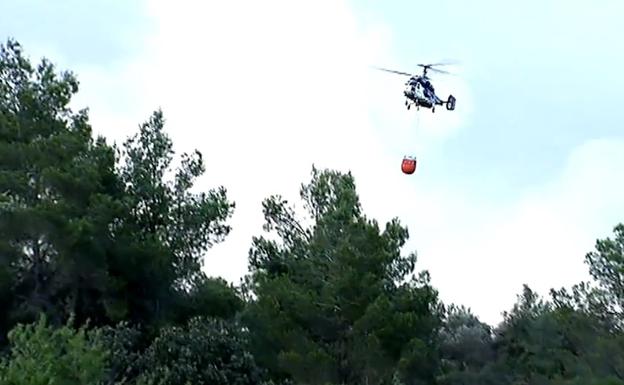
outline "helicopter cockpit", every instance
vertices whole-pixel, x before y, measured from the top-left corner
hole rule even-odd
[[[429,91],[425,82],[422,78],[416,77],[411,77],[405,84],[405,92],[404,90],[405,95],[412,98],[416,98],[420,99],[428,97]],[[429,82],[429,87],[431,87],[430,84]]]

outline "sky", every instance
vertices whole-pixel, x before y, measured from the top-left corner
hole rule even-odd
[[[501,312],[510,309],[525,283],[545,295],[551,287],[568,286],[588,278],[584,255],[593,249],[596,239],[611,236],[613,227],[623,219],[624,122],[619,93],[624,85],[624,54],[615,41],[623,32],[624,3],[617,1],[532,0],[514,3],[490,0],[460,1],[341,1],[232,0],[227,2],[103,1],[96,2],[26,0],[0,3],[0,39],[17,38],[33,61],[45,57],[77,74],[81,88],[73,103],[76,108],[88,107],[95,132],[119,143],[135,132],[156,108],[162,108],[177,152],[201,150],[208,170],[197,186],[201,190],[223,185],[237,205],[229,238],[206,253],[206,271],[237,283],[246,270],[251,237],[262,233],[261,200],[276,193],[298,203],[299,184],[308,181],[312,165],[353,172],[365,213],[383,223],[397,216],[411,233],[405,252],[418,252],[418,270],[428,269],[443,301],[467,305],[484,321],[494,325],[501,320]],[[459,64],[447,68],[453,75],[431,75],[435,88],[443,99],[452,93],[457,99],[456,111],[406,110],[402,93],[404,77],[370,69],[374,65],[409,72],[419,72],[417,64],[451,59]],[[417,173],[407,176],[399,171],[404,154],[418,157]]]

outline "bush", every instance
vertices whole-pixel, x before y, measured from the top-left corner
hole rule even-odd
[[[99,330],[88,331],[85,326],[75,329],[70,326],[72,319],[63,327],[55,328],[47,324],[46,316],[40,316],[38,322],[31,324],[19,324],[9,332],[10,353],[0,361],[0,383],[4,385],[48,385],[52,384],[73,385],[93,385],[102,384],[106,371],[106,366],[109,353],[102,342]]]

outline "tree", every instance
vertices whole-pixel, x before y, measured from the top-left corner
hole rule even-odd
[[[20,45],[11,40],[0,50],[0,154],[0,305],[6,305],[0,316],[1,338],[15,322],[31,322],[43,311],[56,326],[72,315],[78,325],[90,319],[93,325],[110,324],[125,320],[149,324],[166,323],[174,320],[179,308],[196,315],[205,310],[206,281],[202,278],[201,265],[203,255],[214,243],[222,241],[231,228],[226,224],[234,208],[223,187],[199,193],[190,192],[205,169],[201,153],[182,154],[180,167],[172,170],[173,144],[165,133],[162,111],[156,111],[135,136],[128,139],[120,151],[100,138],[93,140],[86,109],[75,113],[67,106],[78,89],[78,82],[71,72],[56,73],[53,65],[45,59],[35,69],[24,56]],[[174,173],[172,180],[167,179],[169,172]],[[197,304],[185,304],[186,299]]]
[[[306,228],[296,217],[294,208],[278,195],[270,197],[263,202],[266,231],[275,231],[280,241],[255,236],[250,254],[251,274],[248,278],[248,289],[253,297],[245,317],[254,335],[254,353],[259,361],[275,373],[305,384],[365,384],[388,383],[398,373],[406,384],[431,382],[437,369],[436,344],[440,318],[436,291],[430,286],[427,272],[413,275],[417,255],[402,256],[400,250],[408,238],[408,232],[396,219],[387,224],[382,232],[376,221],[367,219],[362,212],[352,175],[328,170],[320,171],[313,167],[311,183],[301,186],[300,193],[309,214],[311,225]]]
[[[21,45],[10,39],[7,44],[0,47],[0,178],[0,289],[3,293],[0,297],[5,306],[0,317],[5,328],[1,334],[17,321],[34,321],[41,310],[47,314],[50,320],[58,324],[70,313],[74,313],[77,320],[84,320],[88,316],[97,321],[103,317],[102,294],[106,286],[106,250],[109,244],[107,227],[114,215],[114,197],[116,186],[113,149],[101,138],[92,140],[86,109],[75,113],[68,107],[71,96],[78,91],[78,82],[71,72],[56,73],[53,65],[45,59],[35,68],[23,55]]]
[[[594,293],[603,295],[603,310],[618,318],[620,327],[624,314],[624,224],[621,223],[614,227],[615,238],[608,238],[596,241],[596,250],[587,254],[585,260],[589,267],[589,271],[591,275],[597,282],[601,290]]]
[[[111,276],[115,283],[116,302],[109,305],[118,310],[122,316],[138,322],[169,322],[181,305],[177,301],[187,297],[188,290],[200,290],[205,283],[201,270],[203,253],[216,243],[221,242],[231,229],[225,222],[231,217],[235,204],[228,201],[225,188],[221,187],[198,193],[191,192],[195,182],[205,171],[205,166],[200,152],[196,151],[191,155],[185,153],[181,155],[181,165],[173,171],[172,164],[174,154],[172,141],[164,131],[164,120],[162,111],[158,110],[140,128],[139,133],[125,141],[122,152],[123,161],[118,170],[123,188],[122,211],[114,224],[112,233],[116,246],[111,263]],[[172,181],[166,178],[170,173],[174,173]],[[193,289],[195,282],[201,287]]]
[[[624,275],[624,225],[620,224],[614,228],[615,239],[608,238],[596,241],[596,250],[586,254],[586,263],[595,282],[582,282],[573,286],[570,293],[566,289],[552,290],[551,294],[560,325],[566,336],[566,347],[575,357],[574,363],[570,370],[575,372],[576,378],[586,381],[602,381],[612,383],[624,383],[624,332],[622,328],[622,301],[624,297],[622,283]]]
[[[551,303],[543,299],[526,285],[524,285],[522,294],[518,296],[518,300],[510,312],[504,312],[504,322],[495,329],[494,347],[497,359],[493,369],[508,383],[546,384],[566,374],[566,362],[569,358],[569,353],[564,347],[565,338],[554,312]]]
[[[624,335],[612,329],[597,315],[587,310],[594,308],[586,304],[580,305],[582,299],[580,290],[581,284],[574,287],[574,297],[563,290],[551,292],[552,300],[548,301],[542,299],[527,286],[510,312],[505,314],[505,320],[495,331],[493,345],[496,359],[483,372],[482,383],[485,379],[496,378],[495,383],[520,384],[534,384],[621,383],[624,379],[624,362],[621,358],[624,351]]]
[[[438,384],[481,384],[485,382],[484,370],[495,358],[493,346],[493,334],[490,326],[482,322],[468,309],[463,306],[452,305],[448,308],[440,334],[440,352],[442,368],[442,373],[437,379]]]
[[[133,236],[142,241],[154,240],[164,245],[171,254],[175,275],[180,284],[200,274],[202,253],[214,244],[220,242],[228,235],[231,227],[224,222],[232,216],[234,204],[228,201],[225,187],[195,194],[190,191],[196,181],[205,171],[202,155],[197,149],[192,155],[183,152],[181,159],[181,165],[175,172],[174,181],[165,180],[167,173],[172,172],[171,165],[174,153],[172,141],[164,131],[164,118],[161,110],[154,112],[149,121],[141,125],[139,133],[125,142],[123,154],[127,160],[120,170],[127,194],[126,205],[129,214],[124,223],[133,230]]]

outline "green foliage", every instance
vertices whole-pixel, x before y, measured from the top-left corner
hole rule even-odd
[[[101,329],[101,338],[104,345],[110,353],[107,365],[107,373],[105,379],[105,384],[113,384],[120,385],[131,384],[141,373],[140,361],[142,352],[145,348],[151,342],[146,334],[141,331],[139,327],[131,326],[126,322],[121,322],[114,326],[106,326]]]
[[[229,385],[233,384],[244,385],[263,384],[262,370],[257,366],[253,357],[247,350],[247,339],[246,335],[238,324],[216,319],[208,319],[199,317],[191,319],[186,327],[169,327],[164,329],[143,354],[140,361],[144,370],[137,380],[137,384],[146,385],[185,385],[192,384]]]
[[[66,385],[103,384],[108,356],[108,352],[101,340],[101,334],[97,331],[88,331],[84,328],[75,330],[68,325],[58,328],[48,325],[45,317],[40,317],[39,321],[35,324],[24,325],[20,324],[9,333],[11,354],[0,362],[0,383],[4,385],[46,385],[53,384]]]
[[[95,321],[103,317],[100,299],[106,287],[106,249],[108,244],[107,227],[113,215],[112,195],[115,187],[114,152],[101,138],[93,142],[86,111],[72,112],[68,106],[71,96],[78,90],[78,82],[70,72],[57,74],[52,64],[45,59],[36,68],[24,57],[19,44],[11,40],[0,48],[0,178],[0,288],[10,298],[0,316],[6,328],[17,320],[32,321],[40,311],[45,311],[56,324],[73,312],[81,322],[88,313]]]
[[[35,69],[23,55],[20,44],[10,40],[0,51],[0,175],[0,304],[5,310],[0,315],[0,339],[17,321],[30,322],[42,311],[57,325],[72,313],[79,325],[90,319],[96,326],[126,320],[151,325],[165,324],[176,319],[178,309],[189,314],[181,320],[206,311],[230,315],[241,307],[234,298],[210,299],[210,283],[202,278],[201,259],[208,248],[224,239],[230,229],[227,223],[235,204],[228,202],[224,187],[192,194],[195,181],[205,172],[201,153],[182,154],[180,166],[173,171],[171,164],[174,154],[171,140],[165,133],[162,112],[158,111],[140,128],[139,133],[126,141],[119,153],[102,139],[93,140],[86,110],[75,113],[67,106],[78,89],[78,82],[70,72],[56,73],[53,65],[44,59]],[[167,173],[174,173],[172,180],[167,179]],[[207,310],[212,305],[222,308]]]
[[[178,306],[175,315],[176,323],[183,324],[193,317],[202,316],[206,316],[227,319],[232,319],[244,309],[244,303],[242,297],[237,288],[234,287],[221,278],[211,278],[202,274],[194,279],[190,290],[181,292]]]
[[[618,224],[614,229],[615,238],[608,238],[596,241],[596,250],[591,252],[586,255],[586,263],[590,266],[589,271],[592,276],[602,288],[601,294],[603,294],[604,304],[603,308],[616,316],[621,321],[624,315],[624,224]]]
[[[622,226],[617,226],[616,231],[616,240],[607,239],[597,241],[597,251],[588,254],[587,260],[600,287],[584,282],[573,286],[571,291],[564,289],[551,291],[551,301],[543,300],[527,286],[510,312],[506,312],[504,322],[495,329],[493,339],[488,339],[487,329],[463,311],[451,313],[446,320],[442,335],[442,355],[444,359],[444,370],[438,381],[442,384],[616,384],[624,382],[624,337],[619,326],[621,321],[617,300],[617,268],[621,254],[620,239]],[[471,342],[462,346],[457,329],[460,324],[464,334],[471,330]],[[474,351],[487,352],[489,359],[465,359],[475,357]]]
[[[482,373],[494,358],[493,333],[490,326],[481,322],[471,311],[463,306],[451,305],[447,311],[443,326],[440,332],[440,352],[442,368],[437,380],[438,384],[482,384],[486,376]]]
[[[436,369],[436,354],[435,337],[440,321],[437,312],[437,292],[430,286],[427,273],[410,277],[416,262],[416,255],[402,256],[400,250],[408,238],[408,232],[395,220],[387,224],[384,231],[380,231],[378,224],[362,214],[352,175],[330,171],[319,171],[313,168],[312,181],[301,188],[301,196],[313,222],[312,227],[306,228],[296,219],[294,210],[279,196],[270,197],[263,204],[266,221],[265,230],[276,232],[282,243],[261,237],[256,237],[249,257],[252,273],[249,279],[250,289],[256,298],[249,306],[246,319],[254,333],[255,353],[262,364],[299,382],[313,384],[340,383],[371,383],[388,382],[398,369],[405,378],[406,383],[431,380]]]
[[[156,111],[147,122],[141,125],[139,133],[125,142],[124,147],[125,162],[120,171],[127,194],[125,201],[125,207],[129,215],[124,219],[125,229],[131,231],[134,238],[140,242],[157,242],[163,245],[171,256],[175,277],[181,281],[192,278],[199,271],[201,254],[216,242],[221,242],[231,229],[225,222],[231,215],[234,205],[227,200],[226,191],[223,187],[196,194],[190,192],[197,178],[206,172],[201,153],[196,151],[191,155],[184,153],[181,157],[181,165],[175,172],[174,181],[169,181],[165,178],[168,172],[172,172],[171,167],[173,156],[172,142],[164,130],[164,119],[161,111]]]
[[[231,216],[234,205],[228,201],[223,187],[206,192],[192,193],[195,181],[205,170],[201,155],[198,151],[192,155],[182,154],[180,167],[174,171],[171,167],[173,156],[172,142],[164,131],[163,114],[158,110],[140,129],[139,133],[125,142],[123,152],[125,163],[119,167],[120,180],[124,187],[121,202],[123,208],[113,226],[112,235],[116,241],[111,271],[114,280],[115,300],[108,303],[110,308],[118,309],[121,319],[130,319],[138,322],[163,324],[175,317],[178,309],[189,305],[179,304],[179,300],[189,297],[196,301],[205,291],[206,281],[202,279],[201,260],[204,252],[215,243],[222,241],[231,228],[224,222]],[[167,180],[167,174],[174,172],[173,180]],[[126,296],[129,291],[140,295]]]

